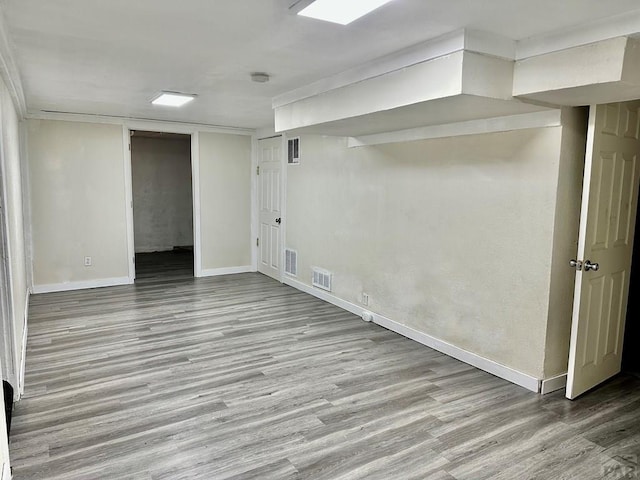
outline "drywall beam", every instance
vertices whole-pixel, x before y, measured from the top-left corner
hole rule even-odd
[[[558,105],[575,106],[623,101],[640,97],[640,42],[624,36],[606,40],[517,61],[514,70],[513,97]]]
[[[349,137],[348,142],[348,148],[387,144],[441,138],[501,132],[534,128],[541,128],[561,126],[561,109],[544,111],[486,119],[469,121],[450,124],[429,126],[399,131],[355,137]]]

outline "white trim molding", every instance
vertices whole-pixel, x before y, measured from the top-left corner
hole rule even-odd
[[[191,135],[191,166],[192,188],[192,206],[193,228],[194,256],[194,277],[202,277],[202,249],[201,226],[201,206],[200,183],[200,151],[199,132],[193,132]]]
[[[258,192],[258,177],[257,173],[259,150],[259,139],[256,134],[252,138],[251,169],[251,217],[250,221],[251,249],[251,263],[253,271],[257,271],[259,247],[254,240],[258,238],[259,234],[259,215]]]
[[[456,346],[406,326],[400,323],[378,314],[372,313],[373,317],[372,321],[381,326],[470,365],[518,385],[535,393],[540,393],[541,380],[471,352],[467,351]],[[283,283],[341,308],[361,317],[364,312],[369,310],[339,298],[327,292],[312,287],[292,278],[285,277]]]
[[[279,248],[280,262],[279,282],[283,283],[285,263],[285,250],[287,243],[287,196],[288,174],[288,142],[289,138],[286,133],[281,135],[281,146],[280,150],[281,154],[281,179],[280,206],[281,204],[280,215],[281,220],[280,229],[280,244]],[[299,146],[303,145],[299,140]],[[258,215],[259,213],[259,205],[258,207]]]
[[[541,389],[540,393],[544,395],[555,391],[560,390],[565,388],[567,384],[567,372],[541,381]]]
[[[199,277],[208,277],[228,275],[244,273],[254,272],[256,271],[252,265],[246,265],[248,266],[227,267],[211,269],[203,269],[200,273]]]
[[[124,277],[119,277],[98,279],[82,281],[67,282],[55,284],[50,284],[34,285],[33,290],[34,294],[48,293],[69,291],[114,286],[128,285],[133,283],[128,276]]]
[[[124,170],[125,194],[125,214],[127,229],[128,273],[130,282],[133,283],[135,279],[135,250],[133,204],[132,164],[131,149],[131,130],[123,125],[123,148]]]
[[[49,120],[58,120],[74,122],[106,124],[124,125],[131,130],[145,130],[159,132],[186,134],[191,134],[196,132],[221,133],[243,135],[253,135],[255,130],[237,127],[228,127],[204,124],[167,121],[114,116],[96,115],[68,112],[28,112],[26,116],[28,119]]]

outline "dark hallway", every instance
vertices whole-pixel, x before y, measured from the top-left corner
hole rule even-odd
[[[157,281],[177,280],[194,277],[194,255],[192,249],[184,248],[175,248],[174,250],[161,252],[145,253],[140,253],[136,254],[136,284],[147,283],[153,283]]]
[[[623,353],[622,370],[640,377],[640,350],[638,347],[638,338],[640,338],[639,318],[640,310],[640,238],[640,231],[638,227],[640,226],[640,207],[636,220],[636,226],[634,248],[630,281],[629,296]]]

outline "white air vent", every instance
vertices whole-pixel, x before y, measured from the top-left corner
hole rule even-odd
[[[300,164],[300,157],[299,144],[300,140],[299,137],[288,139],[288,164]]]
[[[285,273],[292,276],[297,276],[297,251],[289,249],[285,249]]]
[[[313,273],[312,285],[319,288],[324,290],[331,291],[331,286],[332,274],[325,270],[314,268]]]

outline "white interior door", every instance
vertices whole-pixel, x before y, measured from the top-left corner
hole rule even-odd
[[[276,137],[259,141],[258,176],[259,219],[258,258],[258,271],[281,281],[281,211],[282,185],[282,137]]]
[[[632,256],[640,170],[638,160],[640,153],[639,127],[640,101],[593,106],[590,110],[579,239],[575,291],[566,397],[572,399],[620,372],[629,287],[629,280]]]

